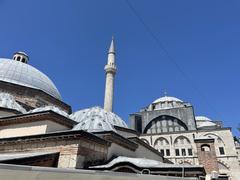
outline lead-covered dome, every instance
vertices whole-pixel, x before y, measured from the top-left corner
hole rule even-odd
[[[205,116],[195,116],[196,121],[211,121],[211,119]]]
[[[164,97],[159,98],[154,101],[153,103],[157,103],[168,102],[183,102],[183,101],[175,97],[168,96],[164,96]]]
[[[197,116],[195,117],[197,128],[202,128],[211,127],[215,127],[218,125],[216,123],[212,122],[213,121],[209,118],[205,116]]]
[[[89,132],[106,131],[116,131],[114,128],[114,126],[118,126],[126,128],[128,128],[128,127],[124,121],[118,116],[115,114],[111,112],[106,111],[100,107],[91,107],[93,108],[89,108],[78,111],[70,115],[70,118],[79,123],[72,129],[75,130],[85,130]]]
[[[15,84],[32,88],[41,90],[50,95],[60,100],[61,98],[60,94],[53,82],[44,74],[32,66],[22,62],[15,60],[0,58],[0,81],[4,81],[6,82]]]
[[[159,98],[152,102],[149,107],[149,110],[156,110],[167,109],[171,108],[182,107],[184,106],[184,102],[181,100],[175,97],[168,96],[164,96],[164,97]]]

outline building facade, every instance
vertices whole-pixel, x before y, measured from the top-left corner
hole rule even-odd
[[[0,162],[1,168],[5,164],[36,166],[104,171],[127,173],[158,175],[160,179],[178,179],[186,178],[197,179],[211,179],[212,175],[218,174],[220,179],[228,179],[237,180],[239,175],[239,145],[236,149],[230,128],[224,128],[221,122],[211,120],[202,116],[195,116],[193,107],[190,103],[186,103],[177,98],[166,96],[158,99],[145,108],[136,113],[130,115],[131,128],[117,115],[113,112],[114,80],[116,73],[116,65],[114,40],[112,39],[108,54],[108,60],[105,68],[106,78],[104,108],[96,106],[72,112],[71,107],[62,100],[60,93],[49,77],[40,71],[28,64],[29,58],[26,53],[22,52],[15,53],[12,59],[0,58]],[[128,174],[128,178],[132,177]]]
[[[105,67],[106,77],[104,108],[97,106],[87,108],[72,112],[71,107],[62,100],[60,93],[55,85],[48,76],[43,73],[29,64],[29,58],[27,54],[23,52],[19,52],[15,53],[12,59],[0,58],[0,163],[1,167],[10,167],[4,164],[50,167],[74,169],[84,169],[88,172],[95,171],[102,171],[106,170],[114,172],[157,175],[162,179],[173,179],[167,177],[176,176],[175,180],[181,177],[192,178],[204,177],[206,173],[202,165],[192,165],[188,164],[184,165],[184,172],[182,171],[183,166],[172,162],[163,156],[163,154],[139,138],[139,134],[134,130],[130,129],[126,123],[117,115],[113,113],[114,79],[116,73],[115,50],[113,38],[108,53],[108,60]],[[132,178],[129,174],[127,178]]]
[[[214,172],[218,173],[220,179],[238,179],[240,167],[239,166],[239,158],[237,153],[238,149],[235,145],[234,139],[230,128],[223,127],[221,121],[215,121],[203,116],[195,116],[194,109],[192,105],[174,97],[165,96],[156,100],[147,107],[142,109],[138,112],[130,115],[130,119],[131,127],[141,134],[140,137],[142,140],[161,152],[163,156],[167,158],[174,163],[180,164],[199,165],[203,165],[208,175]]]

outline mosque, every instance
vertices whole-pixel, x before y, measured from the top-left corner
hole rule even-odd
[[[29,58],[25,52],[16,52],[12,59],[0,58],[0,171],[12,165],[11,168],[20,167],[40,167],[60,169],[85,169],[84,173],[95,171],[99,172],[118,173],[118,177],[124,174],[130,180],[134,174],[145,175],[152,179],[156,178],[165,180],[176,179],[226,179],[237,180],[240,175],[238,171],[240,170],[239,164],[240,146],[233,139],[231,128],[224,127],[220,121],[215,121],[203,116],[195,116],[193,107],[191,104],[174,97],[164,96],[154,101],[146,107],[130,115],[130,127],[117,115],[113,113],[114,81],[117,70],[116,66],[114,40],[112,39],[108,54],[108,61],[105,67],[106,79],[104,108],[97,106],[72,112],[71,106],[63,101],[58,90],[50,78],[40,71],[28,64]]]

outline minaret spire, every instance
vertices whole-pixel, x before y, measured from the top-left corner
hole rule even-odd
[[[113,35],[112,38],[110,46],[108,53],[114,53],[115,54],[114,40],[114,39]]]
[[[106,78],[105,91],[104,104],[104,108],[107,112],[108,111],[112,112],[113,106],[113,102],[114,84],[114,80],[116,72],[115,57],[115,52],[114,39],[112,36],[112,39],[110,47],[108,53],[108,60],[106,65],[105,66]]]

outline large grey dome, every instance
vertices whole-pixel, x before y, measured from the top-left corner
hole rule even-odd
[[[72,129],[77,130],[85,130],[89,132],[104,131],[116,131],[114,128],[114,126],[118,126],[126,128],[128,128],[128,127],[124,121],[118,116],[115,114],[111,112],[106,111],[100,107],[91,107],[93,108],[84,109],[76,112],[71,115],[70,114],[70,118],[74,120],[79,123]]]
[[[44,74],[35,68],[28,64],[13,60],[0,58],[0,81],[3,81],[32,88],[41,90],[50,95],[60,100],[61,98],[60,94],[56,87],[50,79]]]
[[[175,97],[167,96],[163,96],[165,97],[161,97],[155,100],[153,103],[157,103],[168,102],[183,102],[183,101]]]
[[[184,106],[184,102],[181,100],[175,97],[168,96],[164,96],[164,97],[159,98],[152,102],[152,104],[150,106],[150,110],[154,110],[167,109],[173,108],[182,107]]]

